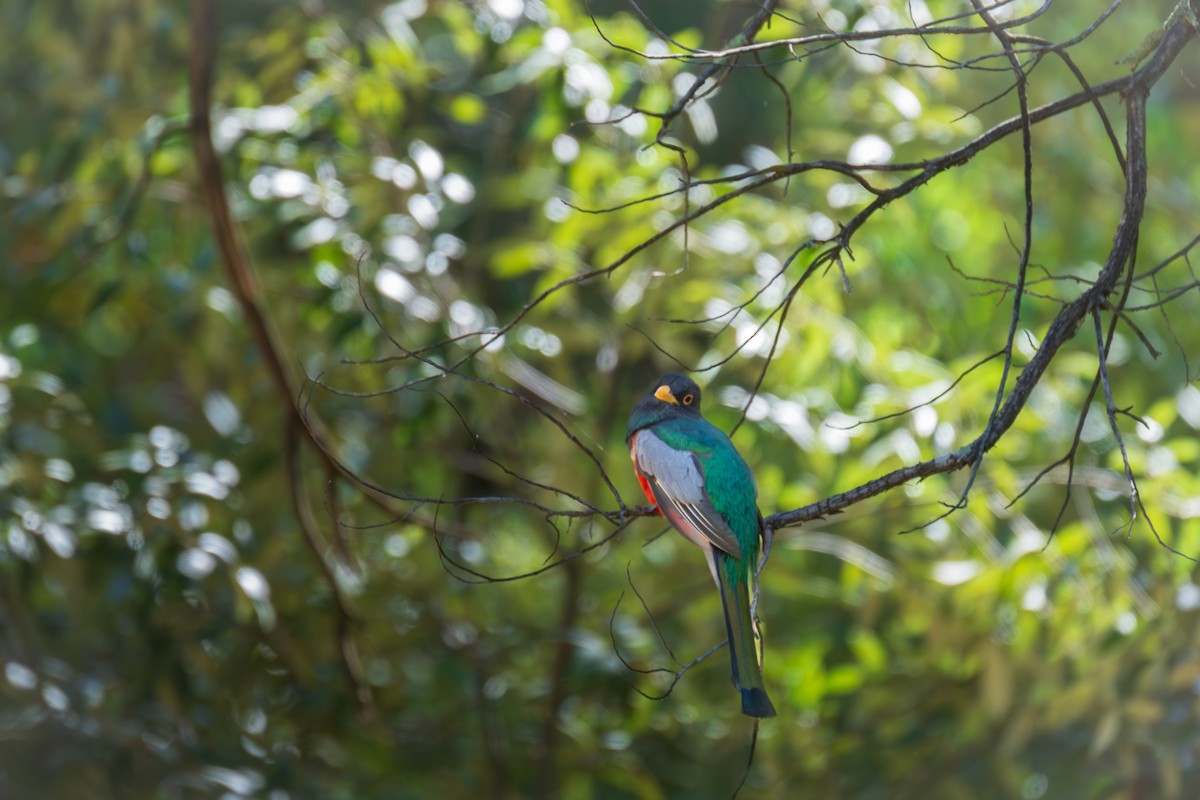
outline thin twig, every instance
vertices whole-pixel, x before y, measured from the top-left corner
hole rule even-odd
[[[1039,349],[1024,368],[986,435],[982,434],[967,445],[953,452],[894,470],[854,488],[803,507],[777,513],[766,518],[766,524],[776,530],[824,517],[913,480],[959,470],[973,463],[979,452],[989,450],[1012,425],[1051,362],[1065,343],[1073,338],[1084,317],[1115,288],[1134,249],[1145,203],[1147,166],[1146,161],[1145,102],[1150,89],[1195,33],[1189,26],[1179,24],[1170,29],[1155,52],[1125,83],[1127,116],[1126,131],[1126,184],[1123,213],[1115,231],[1111,250],[1095,283],[1059,311],[1049,326]],[[1040,112],[1034,109],[1030,117],[1037,118]],[[1102,94],[1101,87],[1095,87],[1094,94]]]

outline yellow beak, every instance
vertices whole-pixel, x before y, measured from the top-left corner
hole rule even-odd
[[[663,385],[659,386],[655,393],[655,397],[661,401],[676,405],[678,404],[678,401],[672,393],[668,385]]]

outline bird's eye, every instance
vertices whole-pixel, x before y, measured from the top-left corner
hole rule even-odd
[[[685,395],[682,399],[683,404],[688,406],[692,405],[695,399],[693,394],[690,393]]]

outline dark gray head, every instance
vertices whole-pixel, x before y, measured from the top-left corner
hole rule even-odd
[[[684,416],[701,416],[701,390],[695,382],[686,376],[675,374],[667,374],[658,380],[642,401],[649,404],[654,403],[674,407],[675,411]]]
[[[669,419],[681,417],[690,418],[701,418],[701,391],[697,384],[688,377],[676,374],[668,374],[659,379],[634,408],[627,430],[627,437],[641,429]]]

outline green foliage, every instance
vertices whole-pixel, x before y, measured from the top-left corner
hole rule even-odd
[[[0,544],[0,797],[728,798],[741,778],[751,737],[719,651],[673,682],[672,673],[722,639],[719,599],[697,552],[647,519],[601,545],[613,526],[489,501],[441,507],[410,501],[396,519],[304,451],[299,485],[327,540],[318,547],[354,617],[349,626],[375,710],[363,716],[347,674],[333,586],[300,531],[285,465],[285,412],[215,250],[186,128],[190,18],[168,3],[6,3],[0,102]],[[719,91],[698,101],[655,146],[662,112],[703,65],[635,56],[669,51],[629,9],[569,2],[405,0],[387,6],[220,4],[214,121],[229,193],[270,312],[296,373],[320,379],[303,396],[345,465],[394,494],[425,499],[519,497],[566,509],[617,506],[594,461],[521,397],[547,409],[593,452],[626,504],[641,502],[622,441],[627,411],[658,372],[700,367],[708,419],[730,431],[750,402],[734,441],[756,473],[763,513],[797,507],[970,442],[985,427],[1003,367],[992,359],[930,402],[1005,341],[1019,238],[1023,209],[1019,136],[1013,136],[878,213],[852,240],[853,259],[813,277],[793,298],[759,396],[748,395],[767,361],[787,287],[818,253],[799,244],[832,235],[871,199],[857,183],[833,171],[806,172],[748,194],[656,239],[679,218],[743,187],[726,177],[779,162],[834,159],[884,144],[894,164],[936,157],[1016,113],[1010,72],[908,68],[933,56],[913,36],[781,61],[733,70]],[[985,461],[966,508],[926,527],[965,487],[966,474],[933,477],[775,538],[762,585],[766,681],[780,716],[762,725],[744,797],[918,798],[1193,797],[1200,788],[1195,727],[1200,676],[1200,592],[1193,564],[1157,544],[1200,555],[1196,291],[1119,329],[1109,362],[1120,427],[1149,517],[1132,522],[1122,464],[1098,394],[1084,427],[1071,489],[1060,469],[1013,503],[1039,471],[1067,452],[1095,374],[1095,342],[1087,325],[1057,358],[1017,423]],[[1060,304],[1100,270],[1120,214],[1124,179],[1099,116],[1088,106],[1035,126],[1034,293],[1023,304],[1014,374],[1027,364]],[[1160,263],[1197,235],[1200,119],[1194,41],[1151,95],[1149,199],[1138,252],[1139,271]],[[1071,54],[1093,84],[1128,73],[1112,63],[1170,14],[1169,4],[1125,4]],[[680,45],[715,48],[743,25],[744,5],[714,2],[645,8]],[[812,27],[905,26],[913,3],[784,3]],[[1092,4],[1057,3],[1026,32],[1063,41],[1089,25]],[[1030,75],[1032,106],[1080,91],[1073,72],[1049,56]],[[394,388],[440,370],[401,356],[397,343],[446,365],[519,392],[516,396],[450,376],[397,392]],[[932,36],[946,63],[995,51],[992,38]],[[478,586],[440,555],[488,576],[518,576],[593,544],[587,554],[527,579]],[[556,284],[611,266],[611,272],[552,293],[495,342],[490,334]],[[1160,293],[1195,282],[1182,257],[1158,273]],[[1119,132],[1123,106],[1112,96],[1100,101]],[[791,36],[796,28],[777,18],[763,37]],[[958,13],[961,3],[929,2],[934,15]]]

